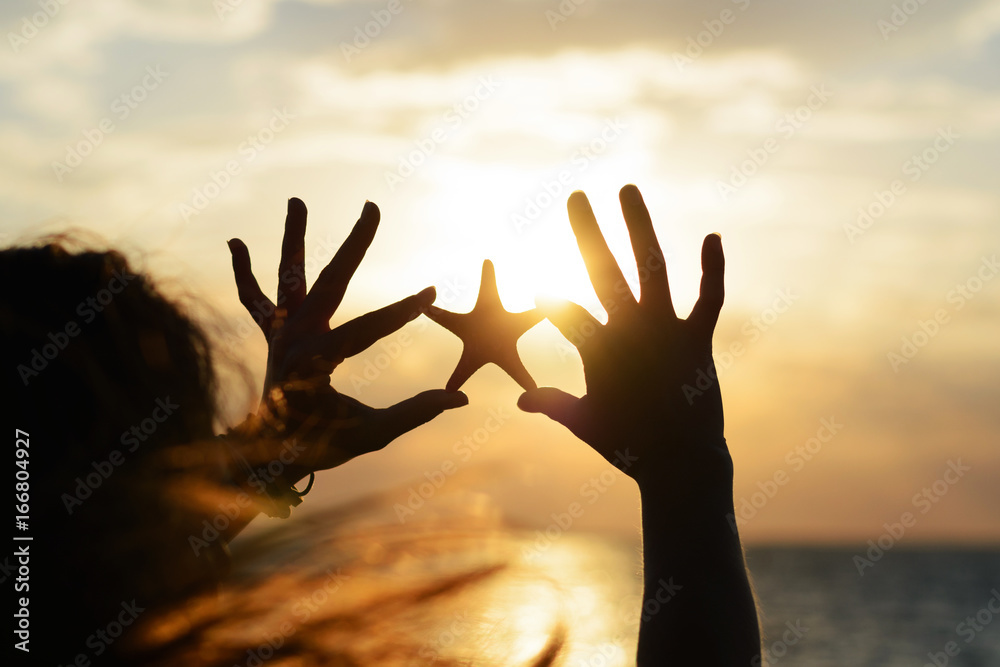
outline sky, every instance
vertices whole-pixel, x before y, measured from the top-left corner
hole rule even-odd
[[[747,543],[876,541],[910,512],[902,543],[1000,541],[1000,349],[996,344],[1000,315],[1000,1],[865,2],[565,0],[209,1],[45,0],[0,5],[0,242],[17,244],[66,229],[120,248],[211,325],[224,356],[248,369],[259,388],[265,351],[262,337],[237,301],[225,240],[244,239],[265,292],[273,289],[286,200],[298,196],[310,207],[306,270],[313,278],[346,235],[367,198],[381,206],[382,224],[334,325],[434,284],[442,307],[464,313],[474,304],[483,259],[494,260],[502,301],[514,312],[550,296],[573,299],[603,318],[569,229],[564,200],[575,189],[587,191],[610,244],[633,284],[638,284],[616,195],[622,184],[637,183],[650,209],[667,261],[677,309],[686,314],[697,296],[700,241],[709,232],[721,233],[727,257],[727,300],[714,340],[736,473],[734,493],[741,532]],[[583,498],[586,510],[573,527],[635,538],[638,522],[636,488],[559,426],[515,409],[519,388],[496,368],[485,368],[464,386],[470,403],[377,452],[320,475],[312,504],[317,508],[377,491],[428,517],[456,502],[537,529]],[[333,376],[335,387],[379,407],[445,383],[462,349],[457,338],[423,318],[342,365]],[[585,392],[579,356],[545,321],[520,339],[521,356],[539,384]],[[227,390],[233,418],[245,413],[257,388],[233,377]],[[420,498],[421,485],[446,478]]]

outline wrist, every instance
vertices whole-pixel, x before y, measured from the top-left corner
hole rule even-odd
[[[657,443],[655,447],[647,448],[660,455],[651,460],[643,460],[645,456],[639,456],[635,470],[629,472],[637,483],[643,500],[647,501],[701,505],[705,503],[716,505],[723,503],[732,504],[732,492],[734,473],[733,462],[723,437],[713,438],[694,438]]]
[[[644,535],[670,534],[715,543],[739,540],[734,517],[733,482],[733,463],[723,439],[711,446],[702,441],[688,450],[697,454],[674,459],[671,464],[660,468],[660,474],[649,474],[648,470],[642,475],[637,475],[641,501],[641,514]]]
[[[301,498],[312,487],[313,471],[298,459],[305,448],[294,439],[283,440],[256,415],[248,415],[247,419],[224,436],[230,455],[228,465],[230,482],[248,492],[260,510],[273,517],[288,518],[291,509],[302,502]],[[294,485],[307,476],[311,477],[307,488],[301,491]]]

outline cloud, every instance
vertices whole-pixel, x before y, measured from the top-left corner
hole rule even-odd
[[[792,288],[802,299],[727,371],[727,394],[740,453],[742,482],[752,484],[829,409],[851,415],[852,433],[811,482],[775,525],[806,527],[810,508],[834,525],[843,484],[871,490],[850,500],[851,524],[892,512],[952,449],[983,455],[983,471],[994,464],[982,445],[995,430],[996,383],[986,375],[1000,297],[986,289],[898,379],[890,370],[884,354],[943,303],[946,292],[975,269],[981,254],[1000,248],[996,231],[1000,205],[995,189],[1000,99],[983,56],[997,30],[995,2],[928,3],[885,41],[875,22],[891,13],[893,2],[802,3],[586,2],[552,29],[545,12],[559,10],[557,1],[409,3],[348,59],[343,50],[386,4],[379,2],[240,2],[220,19],[209,2],[70,2],[19,51],[0,51],[0,216],[12,230],[38,230],[48,221],[73,221],[115,240],[161,249],[163,267],[184,265],[210,299],[234,301],[226,260],[210,251],[235,234],[248,239],[263,275],[273,275],[273,259],[255,254],[280,240],[281,206],[288,195],[305,196],[313,215],[309,240],[336,245],[366,197],[379,201],[385,224],[344,307],[352,313],[401,296],[411,287],[457,279],[475,287],[482,257],[496,258],[505,300],[525,308],[542,288],[595,306],[557,194],[523,234],[510,221],[563,169],[571,169],[568,189],[587,188],[616,253],[628,257],[614,193],[623,181],[640,181],[667,251],[680,312],[697,294],[699,240],[708,231],[722,231],[728,252],[728,302],[718,340],[722,348],[746,338],[740,326],[771,304],[777,289]],[[146,66],[159,64],[171,74],[61,183],[51,168],[110,112],[111,101],[137,84]],[[853,245],[842,229],[904,173],[904,164],[933,145],[937,131],[950,126],[961,136]],[[415,362],[400,362],[392,391],[419,390],[426,370],[448,364],[445,343],[435,339]],[[553,381],[582,390],[582,377],[553,355],[554,341],[539,336],[527,353]],[[233,159],[241,169],[198,215],[185,222],[177,210]],[[390,190],[384,178],[442,126],[448,131],[402,186]],[[276,107],[296,116],[251,162],[239,147],[262,130]],[[772,137],[780,143],[731,198],[722,200],[717,189]],[[628,129],[581,171],[572,157],[618,117]],[[802,108],[817,85],[833,94],[788,136],[776,131],[779,121]],[[477,92],[484,77],[499,83],[452,127],[447,115]],[[15,32],[34,3],[4,4],[0,19]],[[723,8],[738,17],[715,36]],[[890,476],[913,450],[912,467]]]
[[[979,47],[984,45],[1000,32],[1000,5],[990,0],[983,0],[981,4],[971,9],[956,20],[957,35],[962,44]]]

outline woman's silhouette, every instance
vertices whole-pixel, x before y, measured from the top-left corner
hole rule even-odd
[[[378,227],[379,211],[370,201],[346,241],[308,291],[304,271],[305,205],[291,198],[282,243],[277,299],[268,300],[252,273],[247,246],[235,239],[229,242],[240,299],[263,330],[268,344],[267,372],[260,409],[222,438],[215,437],[217,384],[209,340],[194,323],[116,252],[69,251],[65,242],[1,251],[0,274],[9,286],[0,303],[4,347],[15,374],[10,413],[39,429],[32,439],[33,523],[40,537],[33,547],[45,579],[35,604],[36,652],[60,661],[95,640],[106,656],[137,656],[128,636],[107,645],[93,639],[94,627],[131,609],[129,623],[140,625],[158,610],[213,589],[227,572],[227,543],[260,512],[283,517],[301,500],[296,484],[312,474],[381,448],[400,435],[468,401],[459,391],[429,390],[389,408],[375,409],[337,392],[329,382],[335,366],[422,314],[435,299],[432,287],[332,329],[329,324]],[[646,602],[662,600],[669,585],[670,600],[642,618],[638,664],[750,665],[760,652],[756,616],[738,537],[725,518],[732,510],[732,465],[722,433],[722,405],[717,383],[692,401],[682,390],[701,370],[714,377],[710,341],[723,299],[723,255],[717,235],[705,239],[701,297],[687,321],[675,317],[662,255],[638,189],[628,185],[620,196],[637,263],[647,271],[638,302],[625,285],[582,192],[569,198],[570,219],[595,288],[610,317],[602,326],[583,309],[571,304],[547,314],[564,334],[587,324],[596,333],[577,343],[586,369],[587,395],[579,399],[552,388],[530,389],[518,401],[523,410],[550,415],[614,463],[624,447],[635,460],[626,472],[638,482],[642,499]],[[235,504],[216,540],[202,530],[221,493],[242,493],[253,502]],[[65,346],[51,342],[59,331],[65,335]]]

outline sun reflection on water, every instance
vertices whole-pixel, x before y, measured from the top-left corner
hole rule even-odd
[[[532,535],[506,527],[493,514],[470,516],[460,508],[451,516],[440,514],[400,526],[387,504],[375,502],[294,521],[235,545],[234,571],[219,598],[199,598],[163,617],[144,637],[150,664],[232,665],[381,665],[493,666],[596,665],[623,667],[633,664],[641,589],[635,554],[627,547],[599,536],[566,534],[540,545]]]

